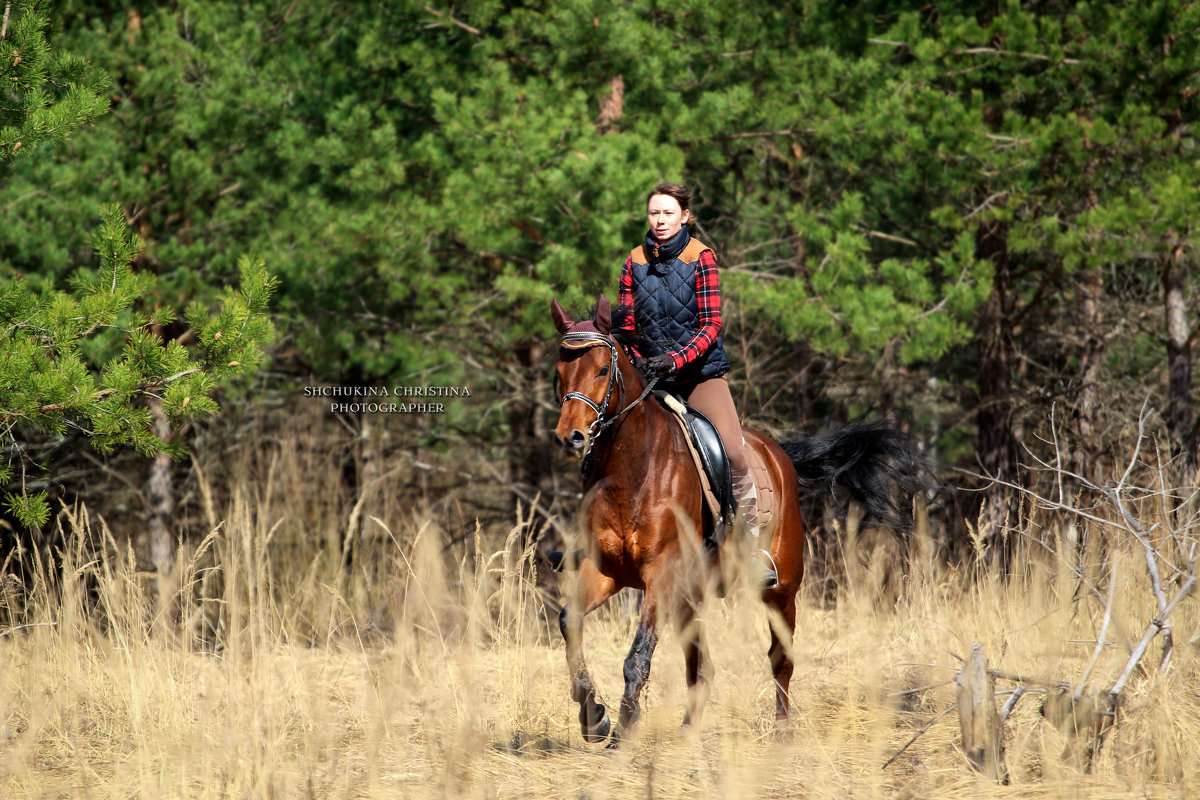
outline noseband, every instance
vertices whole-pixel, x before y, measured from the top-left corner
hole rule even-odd
[[[619,387],[623,397],[624,393],[623,378],[618,367],[618,356],[617,345],[612,338],[597,332],[579,331],[565,334],[560,344],[561,349],[580,350],[602,345],[607,346],[610,352],[610,366],[608,383],[603,400],[598,404],[587,395],[581,392],[569,392],[560,397],[560,406],[564,406],[567,401],[574,399],[584,403],[598,415],[589,427],[589,447],[595,436],[611,425],[615,418],[605,423],[605,418],[615,388]]]
[[[559,347],[571,350],[580,350],[603,345],[609,349],[611,358],[608,383],[603,400],[598,404],[584,393],[575,391],[566,393],[559,400],[562,407],[570,400],[580,400],[596,413],[596,417],[588,428],[587,449],[584,454],[582,469],[585,475],[591,470],[591,450],[597,438],[646,398],[657,382],[657,378],[648,381],[646,388],[636,400],[612,416],[607,416],[610,403],[615,389],[619,388],[623,400],[625,393],[624,380],[618,364],[618,347],[612,337],[593,331],[577,331],[565,333]]]

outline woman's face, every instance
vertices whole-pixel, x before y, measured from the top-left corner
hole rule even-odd
[[[688,221],[690,217],[690,211],[683,211],[678,201],[669,195],[653,195],[648,202],[647,211],[650,230],[658,241],[664,242],[675,236]]]

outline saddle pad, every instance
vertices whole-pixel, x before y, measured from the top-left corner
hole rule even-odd
[[[745,452],[751,476],[757,490],[759,534],[759,546],[768,549],[773,538],[777,519],[778,501],[762,451],[746,441]],[[682,431],[702,485],[705,500],[714,520],[721,520],[721,507],[719,499],[713,491],[701,457],[697,451],[687,428],[687,424],[683,417],[687,407],[672,395],[665,395],[663,401]]]
[[[693,442],[683,415],[686,409],[674,396],[667,395],[663,400],[668,409],[672,411],[672,417],[684,434],[684,438],[702,484],[704,498],[714,520],[717,521],[721,519],[721,507],[720,502],[712,488],[707,472],[704,468],[702,459]]]
[[[778,499],[771,480],[762,451],[747,441],[744,449],[752,478],[757,490],[759,528],[760,532],[760,546],[768,547],[773,537],[778,511]]]

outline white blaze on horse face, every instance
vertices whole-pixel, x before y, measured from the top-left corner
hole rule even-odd
[[[668,195],[655,195],[650,198],[647,207],[647,213],[650,231],[659,242],[664,242],[674,237],[690,219],[690,210],[684,212],[676,199]]]

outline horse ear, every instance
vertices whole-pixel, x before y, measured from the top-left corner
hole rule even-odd
[[[611,333],[611,326],[612,310],[609,302],[605,296],[601,295],[598,300],[595,318],[595,323],[597,328],[602,334],[607,335]]]
[[[551,306],[551,315],[556,328],[560,334],[564,334],[575,324],[566,313],[556,299],[552,299]]]

